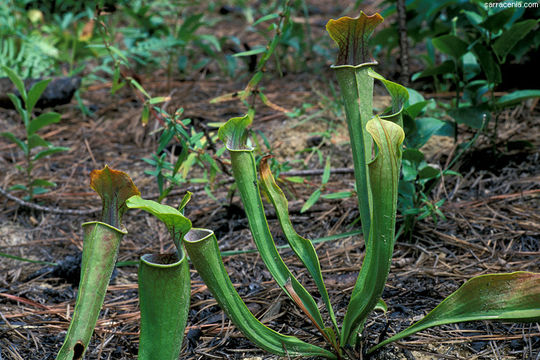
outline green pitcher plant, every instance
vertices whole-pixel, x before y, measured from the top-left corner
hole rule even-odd
[[[381,298],[390,269],[394,245],[398,190],[404,134],[402,127],[401,112],[408,99],[407,88],[385,79],[371,68],[378,64],[369,57],[367,43],[376,26],[384,20],[379,14],[368,16],[362,12],[358,18],[345,17],[327,22],[327,30],[339,47],[337,63],[332,67],[336,73],[344,101],[354,165],[359,209],[365,244],[365,256],[340,327],[324,283],[320,263],[312,242],[296,233],[289,218],[287,200],[273,177],[266,159],[261,159],[258,177],[248,129],[253,120],[253,113],[231,119],[219,129],[218,135],[230,153],[233,174],[248,220],[253,239],[262,260],[276,282],[320,333],[327,345],[323,347],[274,331],[263,324],[251,313],[234,288],[223,264],[215,235],[210,229],[193,229],[184,237],[184,244],[194,266],[225,313],[244,335],[264,350],[282,356],[314,356],[332,359],[348,358],[357,344],[367,318],[375,308],[386,308]],[[368,349],[368,354],[390,342],[398,340],[432,326],[472,320],[534,321],[540,320],[540,274],[528,272],[482,275],[469,280],[421,320],[405,330]],[[320,299],[327,311],[329,319],[323,319],[315,298],[294,276],[278,252],[267,222],[261,197],[265,193],[275,210],[282,230],[291,248],[306,268],[317,287]],[[392,104],[387,114],[373,116],[373,85],[375,79],[381,81],[392,97]]]
[[[141,316],[138,360],[178,360],[180,353],[189,310],[191,285],[188,261],[182,248],[182,240],[191,227],[191,221],[182,215],[181,211],[191,196],[188,192],[178,209],[150,200],[146,200],[137,195],[130,197],[126,203],[127,207],[133,209],[141,209],[155,216],[165,224],[176,247],[176,252],[169,254],[145,254],[140,259],[138,275],[140,311]]]
[[[82,359],[86,351],[103,304],[107,287],[116,263],[120,241],[127,232],[122,223],[122,217],[127,209],[125,201],[133,195],[140,195],[139,191],[127,174],[105,166],[103,170],[95,170],[90,173],[91,188],[97,192],[102,200],[102,210],[101,221],[87,222],[82,225],[84,233],[80,283],[74,312],[64,343],[57,356],[56,360],[75,360]]]

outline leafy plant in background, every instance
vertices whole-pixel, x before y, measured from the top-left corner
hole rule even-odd
[[[2,132],[0,135],[15,143],[19,149],[23,151],[25,158],[25,165],[18,169],[24,172],[25,180],[25,184],[18,184],[13,186],[8,190],[21,190],[27,193],[24,200],[32,200],[35,195],[41,194],[47,192],[49,187],[57,186],[54,182],[48,181],[44,179],[34,178],[32,172],[37,162],[53,154],[69,150],[69,148],[54,146],[49,142],[43,139],[37,132],[45,126],[60,122],[60,114],[53,112],[42,113],[36,117],[33,112],[34,108],[43,92],[44,92],[50,80],[42,80],[35,83],[27,92],[24,83],[18,75],[12,70],[6,67],[1,68],[8,76],[19,92],[18,96],[12,93],[8,95],[19,115],[25,128],[26,138],[19,138],[14,134],[10,132]],[[42,148],[38,152],[34,151],[38,148]]]
[[[523,89],[514,91],[499,98],[495,98],[495,90],[503,81],[501,67],[512,60],[519,61],[527,58],[529,54],[540,46],[540,37],[537,30],[539,9],[523,6],[503,7],[480,1],[469,1],[449,0],[438,2],[415,0],[407,4],[407,30],[414,43],[423,43],[428,51],[420,57],[427,65],[426,69],[413,75],[412,79],[432,78],[437,91],[441,90],[447,81],[451,82],[455,94],[453,103],[448,107],[448,114],[454,119],[454,136],[457,140],[457,124],[465,124],[475,129],[487,129],[484,118],[489,122],[491,112],[495,112],[494,140],[496,136],[498,115],[501,110],[528,98],[540,96],[540,90],[533,89],[529,90]],[[386,34],[396,30],[388,28],[379,34],[379,43],[385,39]],[[391,4],[386,11],[387,15],[395,10],[395,5]],[[437,50],[442,56],[442,62],[438,63]],[[388,46],[394,46],[396,41],[391,41]]]
[[[160,109],[155,109],[162,113],[165,121],[165,127],[160,129],[161,133],[156,153],[152,155],[152,159],[144,158],[143,160],[155,168],[152,170],[146,170],[145,173],[154,176],[156,180],[160,195],[157,202],[160,202],[172,191],[174,187],[178,187],[190,181],[205,182],[208,186],[212,184],[216,175],[220,170],[217,164],[208,151],[208,145],[211,139],[205,138],[205,133],[201,131],[197,133],[191,123],[191,119],[180,119],[183,113],[183,109],[179,109],[172,117]],[[189,179],[188,175],[195,165],[208,168],[204,171],[204,177],[196,179]],[[175,141],[171,152],[176,153],[175,148],[179,153],[174,164],[167,160],[168,152],[164,151],[170,145],[172,140]],[[208,193],[210,188],[206,187]]]
[[[0,20],[3,25],[0,31],[0,48],[1,55],[0,64],[8,67],[20,74],[24,78],[36,78],[53,73],[64,65],[68,64],[69,75],[73,75],[82,71],[86,64],[79,64],[80,61],[98,56],[88,45],[92,43],[93,37],[92,6],[88,7],[72,4],[53,2],[49,8],[42,3],[31,3],[16,0],[0,4]]]
[[[259,347],[280,356],[314,356],[336,359],[351,357],[368,316],[378,305],[382,306],[380,298],[389,272],[394,242],[394,232],[398,193],[398,181],[401,162],[401,145],[405,134],[399,124],[407,91],[399,85],[386,80],[370,68],[377,64],[367,58],[367,48],[363,47],[376,26],[383,20],[378,14],[369,17],[362,13],[358,19],[344,18],[330,21],[327,26],[328,31],[339,46],[338,65],[334,66],[344,98],[348,122],[366,250],[367,251],[340,330],[323,280],[319,260],[311,242],[295,233],[288,215],[286,198],[275,182],[265,160],[261,161],[260,184],[257,180],[256,165],[252,147],[248,142],[248,127],[252,121],[251,114],[231,119],[219,129],[219,135],[230,153],[233,174],[242,199],[254,241],[263,261],[276,282],[320,332],[331,351],[305,342],[293,336],[285,336],[266,327],[252,315],[234,288],[225,270],[214,233],[205,229],[193,229],[186,235],[184,245],[194,265],[218,303],[241,331]],[[516,321],[534,321],[540,319],[540,274],[519,272],[508,274],[484,275],[472,279],[451,295],[423,319],[404,331],[372,347],[369,353],[389,342],[397,340],[431,326],[463,321],[494,319]],[[324,321],[315,300],[290,271],[278,253],[265,217],[259,184],[271,201],[287,241],[313,278],[330,318],[330,325]],[[393,114],[372,118],[372,95],[374,78],[382,81],[393,97]]]

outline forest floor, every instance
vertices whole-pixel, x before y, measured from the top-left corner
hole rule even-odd
[[[101,200],[89,187],[89,172],[107,165],[128,173],[145,198],[157,198],[157,187],[145,161],[156,150],[155,120],[145,127],[140,124],[141,105],[131,90],[123,89],[119,96],[111,97],[107,85],[89,85],[82,94],[83,102],[94,110],[95,117],[83,117],[76,101],[56,108],[63,120],[43,136],[56,145],[69,147],[70,151],[54,155],[34,168],[35,175],[59,184],[53,191],[39,196],[36,201],[49,208],[84,210],[88,215],[72,215],[32,209],[0,196],[0,252],[49,264],[0,257],[0,359],[54,359],[64,339],[76,297],[82,240],[81,223],[97,219]],[[453,166],[462,176],[446,176],[431,194],[434,202],[446,198],[441,209],[446,219],[418,221],[410,235],[398,238],[384,298],[388,306],[388,313],[375,312],[367,321],[362,345],[364,349],[406,327],[425,314],[472,276],[489,273],[540,270],[540,112],[536,102],[529,101],[499,114],[497,139],[482,134],[473,148]],[[317,74],[289,73],[266,83],[264,92],[272,102],[290,110],[312,103],[306,114],[294,118],[258,103],[253,129],[266,134],[272,149],[261,148],[261,153],[271,152],[279,162],[290,161],[294,170],[323,169],[315,153],[301,152],[314,140],[324,156],[331,155],[333,168],[353,167],[343,118],[338,118],[328,105],[330,69]],[[422,332],[376,353],[374,359],[540,359],[540,326],[536,324],[506,324],[479,322],[444,326]],[[295,306],[280,291],[255,252],[223,257],[229,275],[251,311],[271,328],[322,345],[322,341]],[[274,358],[257,349],[239,333],[224,315],[196,273],[192,269],[192,301],[181,359],[217,359]],[[139,322],[136,266],[123,266],[116,269],[86,359],[134,359],[137,355]],[[191,118],[197,127],[213,133],[208,123],[225,121],[246,111],[239,102],[209,103],[212,98],[244,88],[244,83],[201,77],[188,80],[173,80],[168,90],[165,71],[141,78],[145,88],[155,96],[172,95],[167,110],[183,107],[186,118]],[[226,184],[212,188],[213,200],[197,184],[176,190],[164,202],[176,206],[187,189],[195,192],[185,212],[195,226],[214,229],[222,251],[254,249],[239,196],[229,197],[230,177],[222,172],[217,180]],[[303,214],[300,209],[315,187],[307,185],[287,183],[293,225],[305,238],[318,239],[358,229],[356,199],[321,200]],[[361,235],[317,243],[316,248],[338,320],[342,318],[365,252]],[[146,213],[130,211],[123,219],[128,232],[121,244],[118,261],[132,261],[147,253],[173,251],[166,229]],[[14,165],[22,165],[23,157],[12,144],[0,138],[0,187],[5,190],[23,179]],[[436,138],[423,148],[429,163],[444,168],[455,147],[452,139]],[[351,173],[333,174],[326,188],[332,191],[353,190],[354,178]],[[0,109],[0,129],[22,135],[22,129],[14,111]],[[308,289],[317,292],[291,251],[282,250],[282,257]],[[275,214],[269,212],[269,224],[279,245],[283,243]],[[470,128],[460,127],[459,143],[474,136]],[[375,103],[381,107],[389,101],[377,87]],[[320,185],[320,176],[311,176],[310,182]],[[423,93],[427,99],[437,94]],[[332,136],[319,138],[320,132]]]

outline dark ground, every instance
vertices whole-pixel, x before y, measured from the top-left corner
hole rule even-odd
[[[75,216],[28,209],[0,196],[0,252],[41,261],[61,263],[60,267],[0,258],[0,353],[2,359],[53,359],[62,344],[74,304],[78,279],[76,268],[82,248],[81,222],[96,219],[100,198],[88,187],[90,171],[108,164],[129,174],[146,198],[156,197],[157,189],[152,177],[143,173],[148,167],[140,158],[149,157],[156,147],[156,135],[151,135],[154,123],[145,128],[139,124],[141,106],[128,88],[112,99],[107,86],[92,85],[82,93],[86,106],[95,106],[97,117],[82,117],[76,102],[56,108],[62,115],[62,122],[45,132],[44,137],[56,145],[71,147],[69,152],[52,156],[35,169],[36,175],[56,182],[58,187],[37,200],[50,208],[88,210],[88,216]],[[392,268],[383,298],[388,305],[388,314],[375,313],[368,321],[365,334],[366,347],[408,326],[435,306],[470,277],[484,273],[540,270],[540,165],[539,152],[540,114],[536,102],[528,102],[500,114],[496,146],[485,136],[481,136],[472,152],[461,158],[457,167],[462,177],[446,177],[431,195],[436,200],[448,198],[442,209],[446,218],[435,223],[429,218],[418,222],[410,238],[400,238],[396,245]],[[315,155],[299,152],[316,131],[328,131],[333,137],[319,145],[323,154],[332,154],[332,167],[349,167],[351,163],[343,126],[343,119],[337,119],[321,94],[330,96],[327,84],[334,74],[323,70],[315,75],[290,72],[283,78],[265,82],[265,94],[276,104],[291,109],[310,103],[315,105],[307,114],[323,111],[311,120],[304,123],[305,116],[290,118],[275,110],[260,105],[253,128],[265,132],[274,147],[272,151],[279,161],[291,160],[295,169],[322,168]],[[380,359],[540,359],[540,326],[536,324],[502,324],[481,322],[444,326],[423,332],[387,347],[373,357]],[[132,359],[136,357],[138,342],[138,310],[136,266],[118,267],[109,289],[86,359]],[[255,253],[225,257],[225,264],[233,282],[253,313],[274,329],[315,342],[321,341],[298,311],[280,291]],[[272,358],[257,349],[230,324],[193,270],[192,302],[182,359]],[[241,88],[246,84],[203,77],[173,81],[171,92],[167,93],[163,71],[150,77],[143,77],[143,85],[155,96],[173,94],[168,110],[185,107],[185,114],[202,127],[209,122],[223,121],[246,110],[236,102],[208,104],[212,98]],[[215,201],[195,186],[189,187],[195,192],[186,214],[196,227],[209,227],[216,231],[222,250],[254,249],[238,197],[228,200],[229,185],[214,188]],[[350,231],[358,214],[355,200],[320,201],[306,213],[298,212],[313,189],[306,185],[289,185],[289,197],[293,223],[300,234],[313,239]],[[324,275],[338,318],[342,317],[363,257],[363,239],[344,238],[316,245]],[[119,261],[136,260],[141,254],[172,250],[166,231],[156,220],[139,212],[130,212],[123,218],[129,233],[121,244]],[[20,181],[20,173],[13,167],[24,159],[14,146],[0,138],[0,186],[4,189]],[[443,167],[453,149],[453,141],[440,138],[428,144],[425,149],[430,163]],[[0,128],[20,134],[15,111],[0,109]],[[353,175],[332,175],[328,188],[333,191],[352,190]],[[314,289],[290,251],[282,251],[283,257],[310,290]],[[186,189],[181,189],[165,201],[176,205]],[[274,234],[279,234],[277,219],[270,214],[269,221]],[[469,139],[473,134],[462,127],[460,140]],[[527,140],[531,146],[515,148],[516,140]],[[375,101],[384,104],[388,99],[378,95]],[[321,178],[311,177],[314,184],[319,184]]]

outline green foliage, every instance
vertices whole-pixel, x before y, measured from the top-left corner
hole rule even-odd
[[[2,69],[8,76],[17,89],[20,97],[12,93],[8,94],[20,117],[26,131],[26,138],[19,138],[14,134],[10,132],[2,132],[0,135],[15,143],[19,149],[23,152],[25,159],[25,164],[22,170],[25,176],[25,184],[18,184],[11,187],[10,190],[21,190],[27,193],[24,199],[32,200],[35,195],[41,194],[47,192],[48,188],[56,186],[56,184],[46,180],[33,177],[32,171],[36,164],[40,160],[53,154],[69,150],[69,148],[55,146],[41,137],[37,132],[46,126],[60,122],[60,114],[53,112],[43,113],[36,117],[33,112],[34,107],[50,81],[51,80],[43,80],[36,83],[27,92],[24,84],[21,78],[11,69],[7,67],[2,67]]]
[[[499,119],[497,113],[504,107],[512,105],[520,101],[506,102],[495,99],[493,92],[504,80],[501,67],[510,61],[518,62],[524,59],[540,46],[540,38],[537,31],[540,11],[537,7],[514,6],[510,7],[488,6],[482,1],[472,1],[450,0],[434,2],[423,0],[415,0],[407,3],[407,32],[414,45],[423,42],[428,52],[419,56],[426,65],[425,69],[413,75],[412,80],[431,78],[436,91],[449,90],[452,85],[455,97],[448,113],[454,121],[454,138],[457,139],[457,124],[465,124],[475,129],[486,129],[491,117],[489,112],[495,112],[495,120]],[[504,96],[523,100],[530,97],[538,97],[537,90],[519,90]],[[397,46],[397,40],[387,42],[381,37],[376,40],[382,46]],[[396,10],[393,1],[386,11],[386,15]],[[496,138],[497,123],[492,134]],[[394,24],[393,32],[397,31]]]
[[[217,163],[210,154],[209,145],[212,141],[211,137],[206,139],[204,131],[196,131],[190,119],[182,119],[183,109],[177,110],[173,116],[156,107],[155,110],[160,112],[165,122],[165,127],[158,129],[161,133],[156,152],[151,158],[144,158],[143,160],[154,168],[154,170],[146,170],[145,173],[153,176],[156,180],[160,195],[157,202],[161,202],[175,187],[179,187],[191,181],[196,181],[199,183],[205,183],[207,191],[210,192],[210,187],[213,183],[216,175],[221,171]],[[190,179],[189,175],[196,165],[203,169],[203,177],[196,179]],[[179,149],[179,153],[173,163],[168,160],[171,156],[166,148],[172,145],[173,153]]]

